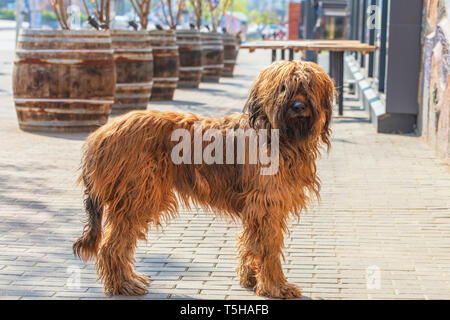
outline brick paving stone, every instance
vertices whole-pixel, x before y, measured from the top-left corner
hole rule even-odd
[[[423,139],[412,135],[397,135],[377,134],[356,98],[346,95],[344,117],[334,116],[332,146],[329,153],[324,152],[318,164],[318,170],[322,183],[322,201],[302,213],[300,220],[294,219],[290,222],[290,234],[286,235],[286,260],[283,264],[288,280],[300,286],[306,299],[450,299],[450,236],[450,169],[426,144]],[[111,297],[104,295],[92,264],[86,266],[72,255],[71,244],[81,233],[84,217],[82,206],[82,191],[75,183],[82,145],[87,134],[40,134],[21,132],[18,127],[10,91],[0,91],[0,247],[0,299],[130,299],[126,297]],[[241,228],[200,208],[189,210],[181,208],[177,219],[171,221],[159,232],[151,230],[147,241],[140,242],[136,252],[137,270],[152,275],[149,294],[139,299],[265,299],[256,296],[252,290],[241,288],[235,271],[236,263],[235,237]],[[199,90],[177,89],[174,102],[150,102],[149,108],[187,112],[212,116],[241,111],[254,77],[270,60],[269,54],[258,51],[252,54],[240,52],[235,78],[222,79],[220,84],[202,84]],[[366,275],[369,267],[380,269],[380,289],[368,289]],[[79,269],[80,288],[68,287],[68,280],[72,271]],[[9,81],[10,77],[2,77],[2,81]],[[11,86],[2,82],[2,87]]]

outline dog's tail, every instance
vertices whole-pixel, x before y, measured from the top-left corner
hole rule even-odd
[[[91,194],[89,184],[86,180],[86,175],[82,175],[82,179],[86,188],[84,192],[85,194],[84,207],[88,218],[83,230],[81,237],[73,244],[73,251],[75,255],[81,258],[84,262],[97,257],[98,250],[102,237],[102,214],[103,210],[97,198]]]

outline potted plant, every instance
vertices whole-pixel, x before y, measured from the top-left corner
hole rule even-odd
[[[107,121],[114,98],[115,80],[115,68],[111,40],[109,32],[105,31],[71,30],[71,20],[66,8],[71,5],[71,0],[53,0],[52,5],[62,30],[51,30],[29,29],[22,30],[19,37],[16,50],[16,56],[13,72],[13,87],[15,106],[20,128],[24,130],[50,132],[68,132],[91,131],[102,125]]]
[[[224,66],[221,73],[221,77],[232,77],[237,56],[237,47],[236,38],[234,34],[228,33],[226,27],[221,28],[223,32],[222,37],[224,48]],[[220,4],[220,17],[218,21],[223,21],[224,19],[225,12],[230,8],[231,0],[223,0]],[[217,31],[217,21],[215,20],[215,27]]]
[[[183,88],[198,88],[203,70],[201,57],[202,51],[200,35],[198,31],[194,28],[181,30],[176,30],[179,23],[181,14],[186,7],[186,0],[180,0],[175,1],[169,0],[160,0],[163,16],[163,20],[168,27],[172,30],[175,30],[179,52],[179,74],[178,87]]]
[[[160,0],[163,10],[163,15],[165,23],[173,30],[176,32],[177,43],[179,50],[179,60],[180,64],[179,69],[179,74],[178,87],[183,88],[198,88],[200,83],[203,69],[202,64],[202,45],[199,31],[195,30],[195,26],[191,24],[191,28],[189,29],[176,30],[179,23],[181,13],[186,6],[186,2],[182,0],[175,1],[169,0],[164,1]],[[172,10],[175,6],[176,11]]]
[[[153,59],[150,38],[145,30],[121,30],[111,29],[110,31],[116,71],[116,79],[114,101],[112,108],[112,114],[118,114],[138,109],[146,109],[147,105],[149,101],[152,87],[153,65]],[[84,8],[89,16],[89,23],[95,28],[109,30],[111,25],[112,18],[111,14],[110,1],[96,0],[93,5],[83,0]],[[130,0],[132,5],[148,15],[151,0],[134,1]],[[140,22],[146,23],[146,19]]]
[[[203,60],[203,65],[202,82],[219,82],[220,77],[224,66],[224,52],[223,39],[220,33],[217,32],[217,26],[218,20],[217,15],[220,2],[219,0],[206,0],[206,6],[209,11],[212,30],[208,32],[201,32]]]
[[[151,100],[160,101],[172,100],[179,80],[179,55],[175,31],[176,26],[178,23],[181,12],[184,6],[184,0],[178,1],[166,0],[164,1],[160,0],[158,4],[166,23],[170,29],[165,29],[157,24],[157,30],[153,30],[149,31],[152,45],[154,60],[154,77]]]

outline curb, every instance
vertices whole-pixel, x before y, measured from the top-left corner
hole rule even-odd
[[[370,113],[371,119],[373,122],[372,116],[379,117],[386,114],[386,110],[385,105],[380,99],[375,91],[371,86],[364,76],[361,72],[356,61],[353,56],[349,55],[344,58],[355,80],[356,87],[362,98],[364,106]]]
[[[366,78],[362,73],[359,67],[358,63],[353,56],[349,55],[345,57],[345,59],[347,65],[350,70],[350,74],[354,77],[356,90],[361,98],[364,108],[364,109],[368,110],[371,123],[375,126],[377,132],[389,132],[389,130],[386,130],[386,123],[390,121],[391,116],[386,111],[386,106],[384,102],[380,99],[377,93],[371,86],[369,82]]]

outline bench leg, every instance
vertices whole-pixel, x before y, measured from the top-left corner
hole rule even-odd
[[[330,62],[330,66],[331,72],[330,76],[334,79],[336,88],[338,95],[337,99],[339,110],[339,115],[342,116],[343,114],[343,91],[344,81],[343,77],[344,73],[344,52],[340,51],[331,51],[330,54],[331,55]]]

